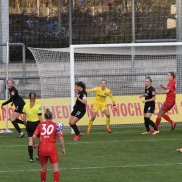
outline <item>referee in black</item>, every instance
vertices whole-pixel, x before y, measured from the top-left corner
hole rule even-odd
[[[146,130],[146,131],[141,134],[145,135],[150,134],[150,127],[148,126],[152,126],[154,129],[153,135],[154,133],[154,135],[159,133],[158,129],[156,128],[155,124],[150,118],[154,112],[155,108],[156,91],[155,90],[151,85],[152,83],[152,79],[149,77],[148,76],[145,80],[145,92],[144,94],[140,96],[140,98],[145,97],[145,100],[142,100],[143,103],[145,103],[144,110],[144,122]]]
[[[19,119],[18,120],[18,116],[22,113],[23,106],[24,108],[25,103],[21,96],[19,95],[18,91],[14,86],[15,83],[14,80],[10,79],[8,79],[6,83],[7,86],[9,91],[10,96],[9,100],[5,101],[7,102],[2,103],[1,108],[2,109],[4,108],[2,107],[12,102],[12,106],[13,104],[15,105],[15,109],[13,113],[11,114],[10,118],[9,118],[15,128],[19,133],[19,136],[16,138],[20,138],[24,136],[24,134],[20,128],[18,124],[18,123],[23,124],[25,125],[24,121],[23,121]]]

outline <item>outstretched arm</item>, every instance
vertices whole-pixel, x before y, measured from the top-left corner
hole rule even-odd
[[[5,102],[1,104],[3,105],[0,107],[4,107],[3,106],[8,104],[13,101],[13,100],[15,96],[13,95],[10,96],[12,97],[8,98],[10,99]]]
[[[165,87],[161,84],[160,83],[160,87],[165,90],[167,90],[167,88]]]
[[[86,90],[87,93],[94,92],[96,92],[96,88],[94,88]]]
[[[169,93],[170,90],[166,89],[166,90],[162,92],[156,91],[157,94],[165,94]]]

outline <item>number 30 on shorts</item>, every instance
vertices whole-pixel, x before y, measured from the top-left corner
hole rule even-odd
[[[43,132],[41,132],[41,135],[46,135],[46,134],[48,135],[52,134],[53,130],[54,130],[54,126],[52,125],[48,125],[47,129],[46,126],[46,124],[42,124],[42,128]]]

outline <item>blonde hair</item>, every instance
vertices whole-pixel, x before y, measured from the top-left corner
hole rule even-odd
[[[14,84],[12,85],[15,85],[15,81],[11,78],[8,78],[6,82],[7,84],[9,80],[10,81]]]

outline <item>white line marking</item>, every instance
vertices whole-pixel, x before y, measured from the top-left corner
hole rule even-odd
[[[113,140],[108,141],[104,141],[96,142],[97,141],[93,142],[83,142],[79,141],[75,142],[69,142],[67,143],[65,142],[66,145],[70,145],[85,144],[89,144],[102,143],[100,144],[105,143],[105,144],[108,143],[115,143],[122,142],[120,143],[124,142],[122,143],[135,142],[150,142],[165,141],[178,141],[182,140],[182,139],[150,139],[148,140],[128,140],[112,141]],[[8,145],[10,146],[6,145],[2,146],[1,144],[0,148],[4,148],[19,147],[24,147],[28,145]],[[58,144],[60,143],[55,143]]]
[[[114,166],[100,166],[86,167],[82,167],[78,168],[80,167],[73,168],[75,167],[71,168],[60,168],[61,172],[63,170],[81,170],[96,169],[100,169],[115,168],[130,168],[145,167],[152,167],[167,166],[182,165],[182,163],[168,163],[166,164],[142,164],[130,165]],[[0,171],[0,173],[8,173],[12,172],[10,173],[19,172],[28,172],[32,171],[33,172],[40,171],[40,169],[28,169],[26,170],[8,170]],[[47,170],[51,170],[53,169],[49,169]]]

